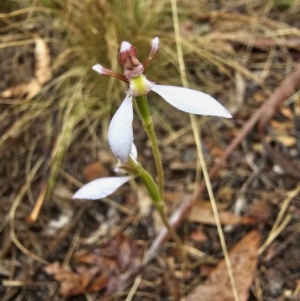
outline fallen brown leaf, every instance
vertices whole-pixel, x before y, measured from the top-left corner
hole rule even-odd
[[[68,296],[78,295],[89,292],[96,292],[106,288],[106,295],[121,288],[140,268],[142,260],[142,253],[136,242],[131,240],[125,236],[120,234],[109,241],[90,252],[86,252],[75,255],[75,272],[68,269],[64,268],[57,262],[46,266],[45,270],[48,274],[53,276],[60,284],[60,288],[59,291],[61,295]]]
[[[46,83],[51,79],[52,75],[50,67],[51,58],[50,57],[50,52],[48,47],[44,39],[38,37],[38,38],[35,39],[35,77],[38,82],[42,85]]]
[[[62,200],[68,200],[72,199],[73,193],[67,186],[59,183],[54,187],[53,192],[53,196]]]
[[[245,78],[243,76],[240,72],[236,71],[235,74],[235,83],[236,87],[235,100],[234,106],[231,106],[230,111],[233,114],[237,113],[242,107],[244,103],[245,99],[246,87],[247,87]]]
[[[295,145],[296,145],[297,141],[295,137],[289,136],[290,135],[280,134],[282,135],[277,135],[276,138],[278,141],[287,147],[291,147]]]
[[[215,225],[216,224],[215,217],[212,210],[211,205],[209,202],[202,202],[201,201],[200,206],[195,205],[191,210],[188,217],[189,221],[205,224]],[[237,215],[229,211],[224,211],[220,210],[219,213],[221,224],[226,225],[248,224],[252,224],[256,222],[257,221],[253,218]]]
[[[44,39],[37,37],[35,40],[35,52],[34,50],[35,58],[35,75],[28,83],[24,83],[16,85],[7,89],[1,93],[1,97],[6,98],[21,98],[30,99],[37,95],[41,90],[43,85],[51,79],[52,75],[50,65],[50,54],[49,49]]]
[[[83,173],[86,180],[89,181],[95,180],[95,179],[109,176],[109,172],[107,168],[102,164],[98,161],[97,162],[93,162],[86,166],[84,169]]]
[[[83,293],[86,289],[91,280],[91,279],[90,275],[86,274],[87,275],[75,273],[64,268],[57,262],[55,262],[45,267],[44,271],[45,270],[47,274],[55,276],[54,277],[56,281],[60,282],[60,287],[59,291],[61,295],[67,296],[76,295]]]
[[[256,221],[261,222],[266,222],[269,218],[271,214],[271,208],[270,204],[266,202],[261,200],[262,201],[255,202],[250,205],[247,212],[247,216],[255,218]]]
[[[293,120],[283,121],[271,120],[270,123],[270,127],[275,131],[279,133],[283,133],[287,131],[290,131],[294,129],[294,125],[292,121]]]
[[[207,235],[205,233],[201,227],[199,227],[194,231],[192,232],[190,236],[192,241],[199,242],[206,242],[208,239]]]
[[[249,296],[249,289],[253,281],[254,273],[256,269],[258,257],[258,249],[261,236],[258,231],[254,230],[245,237],[231,250],[229,254],[238,295],[240,301],[247,301]],[[186,297],[186,301],[196,301],[200,300],[211,301],[233,301],[234,299],[226,265],[225,260],[222,260],[210,274],[204,284],[199,285],[192,290]]]
[[[281,107],[280,110],[281,114],[285,116],[287,118],[292,119],[293,117],[293,112],[290,107]]]
[[[34,97],[34,96],[38,94],[42,87],[40,83],[34,78],[30,81],[30,82],[22,84],[17,85],[7,89],[1,93],[1,97],[6,98],[21,98],[30,99]]]

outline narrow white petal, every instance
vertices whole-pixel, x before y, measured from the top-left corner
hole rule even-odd
[[[136,147],[135,143],[132,143],[132,146],[130,154],[135,160],[137,159],[138,155],[137,147]]]
[[[92,68],[93,70],[100,74],[102,74],[103,69],[104,69],[102,65],[98,64],[95,64]]]
[[[194,90],[181,87],[161,85],[154,85],[151,89],[162,97],[170,104],[176,108],[185,112],[202,115],[220,116],[223,117],[230,118],[232,117],[230,113],[216,100],[209,95],[199,91]]]
[[[120,52],[125,52],[130,50],[132,46],[131,44],[126,41],[124,41],[121,43]]]
[[[127,162],[129,155],[131,151],[133,140],[133,128],[132,130],[133,113],[132,96],[127,95],[119,108],[113,117],[110,123],[108,131],[108,141],[111,149],[115,156],[122,162]]]
[[[160,38],[156,37],[152,40],[151,44],[152,48],[157,51],[159,46],[159,39]]]
[[[114,192],[122,185],[128,181],[133,178],[130,176],[127,176],[123,177],[108,177],[104,178],[96,179],[86,184],[82,187],[74,194],[72,198],[75,199],[100,199],[108,196]]]

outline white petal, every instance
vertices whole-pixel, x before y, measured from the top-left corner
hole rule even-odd
[[[136,147],[135,143],[132,143],[132,146],[130,154],[134,159],[137,159],[138,155],[137,147]]]
[[[104,68],[103,67],[102,65],[98,64],[95,65],[91,68],[98,73],[100,74],[104,73],[102,72]]]
[[[151,45],[151,47],[155,50],[157,51],[159,46],[159,39],[160,38],[156,37],[152,40]]]
[[[119,108],[113,117],[110,123],[108,131],[108,141],[111,149],[115,156],[122,162],[127,162],[129,155],[131,151],[133,140],[133,128],[132,130],[133,113],[132,96],[127,95]]]
[[[122,185],[134,177],[130,176],[126,176],[124,177],[108,177],[104,178],[96,179],[88,183],[82,187],[74,194],[72,198],[75,199],[100,199],[108,196],[114,192]]]
[[[130,50],[132,46],[131,44],[126,41],[124,41],[121,43],[120,52],[125,52]]]
[[[182,111],[194,114],[205,115],[219,116],[228,118],[232,117],[230,113],[216,100],[209,95],[199,91],[194,90],[181,87],[161,85],[154,85],[151,90],[155,92],[165,99],[169,104]]]

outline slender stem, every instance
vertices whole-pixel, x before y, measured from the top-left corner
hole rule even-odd
[[[164,175],[161,157],[160,154],[158,147],[157,138],[155,134],[152,118],[150,114],[148,103],[146,95],[141,95],[143,96],[136,96],[135,98],[136,104],[139,110],[140,115],[142,120],[145,131],[146,131],[151,142],[153,154],[156,166],[157,173],[158,179],[158,183],[159,191],[161,195],[161,199],[163,200],[164,186]]]
[[[165,226],[169,232],[176,245],[181,257],[183,262],[187,263],[189,266],[186,256],[183,245],[179,237],[174,229],[171,224],[170,224],[164,209],[164,203],[163,206],[159,208],[157,205],[156,208],[158,211],[160,215]]]
[[[158,188],[154,181],[152,177],[142,166],[142,165],[130,157],[128,162],[131,167],[140,178],[147,189],[153,201],[156,208],[160,215],[165,226],[169,232],[176,245],[181,256],[183,261],[186,262],[186,258],[183,246],[179,237],[174,229],[170,224],[168,220],[167,216],[165,212],[165,205]]]
[[[128,162],[130,166],[133,170],[134,170],[136,175],[139,176],[149,193],[149,194],[153,201],[156,207],[160,207],[163,206],[163,202],[160,194],[156,184],[151,175],[143,168],[141,164],[131,157],[130,156]]]
[[[161,157],[158,147],[157,138],[154,129],[152,118],[150,114],[148,103],[146,95],[144,95],[135,97],[136,104],[140,114],[143,124],[143,126],[148,135],[151,142],[153,154],[155,161],[158,179],[158,191],[156,186],[156,192],[153,184],[155,184],[150,174],[146,171],[145,171],[141,165],[131,159],[129,162],[133,167],[134,164],[139,176],[148,190],[154,202],[156,208],[160,215],[165,226],[169,232],[176,245],[181,256],[183,261],[187,262],[186,256],[184,250],[182,243],[179,237],[174,229],[170,224],[168,220],[167,216],[165,212],[165,205],[163,196],[164,192],[164,175]],[[157,199],[157,191],[159,197]],[[136,166],[137,163],[140,166]]]

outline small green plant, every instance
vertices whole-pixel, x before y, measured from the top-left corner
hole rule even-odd
[[[130,176],[116,177],[110,177],[97,179],[85,185],[76,192],[73,197],[75,199],[100,199],[106,197],[114,192],[122,185],[135,177],[139,177],[147,189],[164,223],[178,247],[180,252],[184,260],[184,254],[180,240],[173,228],[169,224],[164,208],[164,173],[160,154],[146,95],[151,91],[153,91],[165,99],[169,104],[182,111],[189,113],[203,115],[211,115],[229,118],[232,116],[220,103],[210,96],[202,92],[190,89],[174,86],[158,85],[150,81],[146,78],[145,74],[154,56],[158,50],[159,40],[157,37],[152,40],[150,53],[145,63],[140,63],[137,57],[137,52],[136,48],[127,42],[122,42],[119,54],[119,59],[124,68],[124,74],[117,73],[113,71],[109,70],[98,64],[92,68],[101,75],[114,77],[129,84],[129,89],[125,98],[121,105],[111,120],[108,131],[108,141],[112,151],[119,161],[119,168],[127,171]],[[153,154],[156,163],[157,179],[157,184],[151,175],[143,167],[137,160],[137,154],[136,149],[133,143],[133,131],[132,127],[133,115],[133,101],[135,101],[138,112],[142,120],[143,126],[151,142]]]

